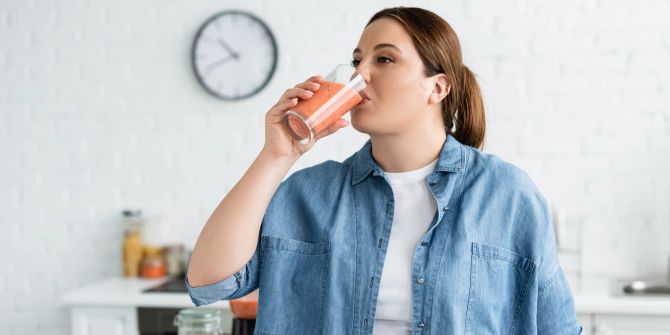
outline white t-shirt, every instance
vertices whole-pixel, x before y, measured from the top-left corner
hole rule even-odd
[[[411,334],[413,326],[412,321],[412,261],[415,249],[423,236],[427,231],[433,219],[437,209],[437,204],[424,178],[434,171],[437,159],[427,166],[413,171],[398,173],[385,173],[391,184],[394,196],[395,208],[391,231],[381,277],[376,312],[372,334],[379,335]]]

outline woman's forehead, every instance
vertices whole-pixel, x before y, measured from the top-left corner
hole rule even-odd
[[[411,38],[400,24],[394,20],[389,18],[381,18],[373,22],[365,28],[362,34],[357,47],[354,51],[359,51],[363,53],[375,51],[372,48],[378,48],[379,45],[392,45],[403,51],[414,47]]]

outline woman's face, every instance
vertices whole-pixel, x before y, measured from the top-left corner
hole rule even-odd
[[[375,21],[366,27],[352,56],[352,63],[366,80],[365,94],[368,98],[351,110],[351,124],[356,130],[371,135],[389,135],[398,134],[421,122],[425,122],[427,117],[434,118],[434,105],[431,111],[429,98],[435,86],[435,79],[427,78],[424,73],[424,65],[410,37],[399,23],[392,19],[382,18]]]

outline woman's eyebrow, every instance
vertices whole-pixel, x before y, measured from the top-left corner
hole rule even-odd
[[[380,43],[382,44],[377,44],[373,49],[373,51],[387,47],[396,49],[399,53],[400,52],[402,51],[396,46],[392,44],[386,43]],[[362,52],[360,48],[355,48],[353,52],[353,54],[361,53]]]

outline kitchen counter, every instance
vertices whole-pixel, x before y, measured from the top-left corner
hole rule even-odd
[[[574,288],[575,307],[577,314],[616,314],[639,315],[657,315],[670,316],[670,295],[633,295],[625,294],[622,289],[624,285],[633,280],[628,280],[601,278],[583,278],[581,287]]]
[[[147,307],[185,308],[194,307],[187,293],[142,292],[146,289],[162,284],[168,279],[135,279],[113,278],[66,293],[64,297],[64,303],[69,306],[124,306]],[[670,296],[645,296],[625,295],[621,289],[625,281],[620,281],[601,278],[585,278],[580,288],[576,288],[574,297],[577,314],[603,313],[608,314],[648,315],[663,315],[670,316]],[[221,301],[205,306],[209,308],[229,309],[229,301]]]
[[[63,298],[64,304],[68,306],[123,306],[146,307],[183,308],[195,307],[187,293],[159,292],[142,292],[145,290],[166,282],[170,278],[156,279],[144,279],[112,278],[66,293]],[[213,308],[230,310],[228,301],[220,301],[206,306],[206,308]]]

